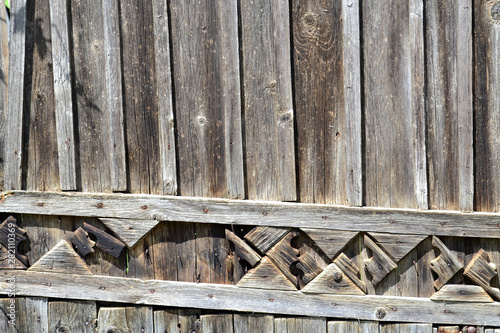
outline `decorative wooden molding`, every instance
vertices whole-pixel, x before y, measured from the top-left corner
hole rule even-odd
[[[246,261],[253,267],[261,260],[261,256],[257,253],[246,243],[232,232],[226,228],[225,232],[226,238],[234,244],[236,254],[241,258]]]
[[[500,302],[490,303],[471,303],[466,306],[462,303],[436,302],[423,298],[375,296],[327,295],[305,294],[301,292],[239,288],[235,286],[171,281],[145,280],[130,278],[89,275],[59,274],[31,271],[0,271],[0,294],[9,294],[9,280],[14,273],[16,284],[16,295],[73,299],[189,308],[193,308],[307,316],[395,322],[425,323],[432,322],[452,322],[458,324],[500,326]]]
[[[93,253],[94,251],[93,247],[95,246],[95,242],[92,241],[89,237],[87,233],[84,229],[80,227],[69,237],[70,242],[75,246],[75,247],[84,257],[90,253]]]
[[[261,261],[257,267],[251,270],[246,274],[243,277],[237,284],[238,287],[262,289],[296,291],[297,289],[290,281],[276,266],[268,257],[263,257]]]
[[[345,274],[365,293],[367,292],[367,288],[365,283],[358,277],[359,272],[359,268],[343,253],[342,253],[333,261],[339,268]]]
[[[262,253],[266,253],[270,249],[286,235],[291,229],[291,228],[260,227],[255,227],[248,233],[244,237],[246,240]]]
[[[463,268],[463,265],[456,257],[444,244],[439,238],[434,236],[432,240],[432,245],[440,250],[441,254],[430,262],[431,269],[438,275],[438,279],[434,281],[434,287],[438,290],[446,284],[459,270]]]
[[[490,303],[494,301],[483,288],[473,285],[450,285],[452,284],[444,286],[431,297],[430,299],[434,301],[459,302],[464,302],[469,303],[473,302],[480,303]]]
[[[373,285],[377,285],[393,270],[397,268],[397,266],[385,252],[381,250],[369,236],[364,235],[364,243],[366,247],[372,251],[372,257],[366,260],[365,261],[365,269],[370,273],[372,277],[372,281]]]
[[[482,249],[474,256],[474,257],[464,271],[464,275],[480,286],[497,300],[500,300],[500,289],[491,287],[491,281],[497,274],[496,268],[494,264],[489,262],[488,254]]]
[[[419,235],[396,234],[380,233],[371,232],[369,234],[373,239],[377,245],[382,249],[397,263],[402,259],[412,250],[418,246],[427,236]]]
[[[116,238],[110,235],[104,231],[89,224],[84,222],[84,226],[83,227],[87,233],[93,234],[97,240],[95,244],[97,247],[107,252],[113,256],[117,258],[119,257],[121,252],[125,246],[123,243]]]
[[[302,292],[307,293],[327,294],[350,295],[364,295],[365,293],[358,288],[338,267],[334,262],[327,267],[313,280],[302,289]]]
[[[28,269],[28,271],[48,272],[57,273],[73,274],[88,275],[92,275],[92,272],[86,264],[66,240],[61,240],[58,244],[43,256]]]
[[[135,220],[127,219],[127,220],[111,218],[100,218],[101,221],[118,236],[118,238],[126,244],[128,248],[132,248],[154,228],[160,221],[156,220]]]
[[[32,214],[128,219],[143,219],[167,221],[246,225],[251,224],[259,226],[309,228],[365,232],[379,232],[402,234],[494,238],[500,238],[500,213],[465,213],[445,211],[422,211],[409,209],[363,208],[313,204],[278,202],[262,202],[247,200],[235,200],[170,196],[120,194],[57,193],[53,192],[10,191],[0,194],[0,212]]]
[[[308,228],[301,228],[302,231],[306,233],[325,254],[328,258],[332,259],[339,254],[339,253],[346,245],[349,242],[358,234],[358,232],[340,231],[336,231],[320,229]]]

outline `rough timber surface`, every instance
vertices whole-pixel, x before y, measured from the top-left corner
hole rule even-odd
[[[0,132],[4,132],[6,129],[6,125],[8,86],[8,63],[9,59],[8,38],[7,9],[3,6],[0,6],[0,104],[1,108],[0,115]],[[5,139],[4,135],[0,135],[0,189],[4,189],[4,179],[5,147]]]

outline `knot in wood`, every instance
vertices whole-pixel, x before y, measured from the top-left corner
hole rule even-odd
[[[112,328],[108,328],[106,331],[106,333],[123,333],[120,330],[114,327],[110,327]]]
[[[283,126],[290,122],[292,120],[293,116],[292,112],[290,111],[283,113],[279,118],[278,120],[278,124],[281,126]]]
[[[70,332],[68,328],[64,326],[61,326],[56,329],[56,333],[70,333]]]
[[[386,314],[386,313],[385,309],[381,308],[379,309],[377,309],[375,313],[375,317],[378,319],[382,319],[385,318]]]
[[[315,38],[319,33],[319,24],[318,15],[313,13],[307,13],[303,16],[302,21],[302,32],[310,38]]]
[[[492,19],[498,21],[500,21],[500,1],[493,4],[490,10],[490,14]]]

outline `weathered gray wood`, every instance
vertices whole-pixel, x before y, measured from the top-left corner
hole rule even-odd
[[[365,283],[358,277],[359,272],[359,268],[343,253],[342,253],[333,261],[339,268],[345,274],[365,293],[367,292],[367,287]]]
[[[24,101],[24,85],[25,63],[25,41],[27,1],[25,0],[13,1],[11,8],[11,19],[9,36],[9,52],[17,56],[9,58],[9,65],[8,100],[6,126],[5,147],[5,165],[4,186],[6,190],[15,189],[21,189],[22,183],[22,165],[23,141],[22,137],[23,127],[23,122],[22,122],[24,111],[23,105]]]
[[[261,227],[255,227],[248,233],[244,237],[245,239],[262,253],[266,253],[270,249],[286,235],[292,228],[283,228]]]
[[[344,246],[355,237],[359,233],[355,232],[346,232],[348,231],[338,232],[321,229],[301,228],[315,243],[330,259],[332,259],[337,256]]]
[[[178,310],[160,310],[158,311],[154,311],[154,327],[155,327],[154,331],[162,333],[164,332],[168,333],[173,332],[178,332],[179,328]]]
[[[176,152],[174,128],[174,119],[172,93],[172,86],[171,67],[169,37],[167,2],[163,0],[155,0],[153,3],[153,10],[155,38],[155,61],[157,81],[159,133],[160,145],[160,164],[163,190],[163,194],[170,195],[177,195],[177,189]]]
[[[329,321],[328,324],[328,333],[379,333],[379,325],[377,322],[357,321]]]
[[[459,333],[460,327],[458,326],[438,326],[437,328],[437,332],[440,333]]]
[[[6,129],[6,123],[8,100],[7,101],[8,93],[8,72],[9,62],[8,34],[7,13],[5,6],[0,6],[0,134],[0,189],[4,190],[4,171],[5,151],[6,135],[5,137]]]
[[[432,240],[432,245],[440,250],[440,255],[434,259],[430,261],[430,265],[432,270],[437,274],[438,278],[434,282],[434,287],[438,290],[446,284],[459,270],[463,268],[463,265],[457,258],[443,243],[440,239],[434,236]]]
[[[23,296],[54,297],[72,299],[84,299],[98,301],[154,305],[221,310],[241,311],[262,313],[328,317],[335,318],[353,318],[361,320],[378,320],[392,322],[427,323],[431,321],[461,323],[471,325],[479,325],[500,326],[500,303],[472,303],[465,307],[460,303],[450,303],[434,302],[426,298],[410,297],[328,295],[307,294],[286,291],[250,289],[227,285],[151,280],[147,281],[133,278],[63,274],[28,271],[16,271],[16,295]],[[9,271],[0,271],[0,279],[5,280],[13,273]],[[3,282],[0,286],[0,294],[4,295],[8,293],[8,286]],[[384,316],[379,315],[384,312]]]
[[[240,82],[237,0],[223,2],[208,0],[189,2],[176,0],[169,3],[172,32],[173,69],[174,75],[177,136],[179,164],[179,191],[181,195],[208,196],[231,198],[245,198],[243,170]]]
[[[500,289],[491,287],[491,281],[499,273],[497,273],[495,265],[489,262],[488,255],[482,248],[474,257],[464,270],[464,275],[480,286],[497,300],[500,300]]]
[[[294,317],[290,318],[274,318],[274,333],[304,333],[308,332],[327,333],[327,323],[326,318],[321,318]]]
[[[238,256],[239,256],[246,261],[253,267],[261,260],[261,256],[256,252],[244,241],[237,236],[232,232],[226,228],[225,232],[226,238],[234,244],[235,250]]]
[[[51,23],[52,49],[55,109],[58,147],[58,154],[60,185],[62,190],[77,190],[76,177],[75,143],[73,115],[72,88],[71,73],[68,25],[67,0],[50,0],[50,19]]]
[[[333,263],[328,266],[315,278],[305,286],[302,290],[305,293],[329,294],[352,295],[364,295],[365,293],[359,289],[353,281],[339,269],[335,263]]]
[[[120,34],[118,0],[107,0],[102,2],[105,62],[107,101],[107,111],[109,119],[109,143],[111,186],[111,191],[123,191],[127,190],[127,168],[125,156],[124,122],[122,92],[122,78],[120,54],[121,53],[120,42]]]
[[[46,298],[27,298],[15,297],[17,298],[0,299],[0,331],[6,333],[17,333],[21,332],[26,333],[48,333],[48,303]],[[12,317],[8,317],[11,313],[15,314],[15,326],[9,325],[8,321],[13,319]]]
[[[294,140],[294,114],[292,96],[292,87],[290,49],[289,2],[284,0],[258,0],[241,3],[241,36],[243,72],[247,172],[248,198],[257,200],[293,201],[297,199],[296,188]]]
[[[361,51],[360,42],[360,0],[351,1],[342,0],[343,37],[344,86],[345,102],[346,124],[346,151],[347,157],[346,161],[347,189],[348,204],[355,206],[361,206],[363,198],[362,167],[361,144],[361,78],[361,68],[360,55]]]
[[[383,333],[432,333],[433,328],[431,324],[390,324],[386,325],[381,325],[380,328],[380,332]]]
[[[154,332],[153,315],[153,311],[151,307],[138,307],[116,308],[111,308],[103,307],[99,309],[98,326],[97,333],[120,332]]]
[[[426,157],[425,148],[425,129],[423,97],[424,70],[423,55],[423,25],[422,0],[409,1],[402,2],[397,0],[385,1],[373,1],[363,0],[362,5],[362,29],[363,41],[365,128],[366,137],[365,144],[365,186],[366,192],[365,201],[368,206],[412,208],[427,209]]]
[[[269,315],[240,314],[234,314],[234,333],[244,333],[248,332],[263,333],[274,333],[274,317]]]
[[[64,301],[50,302],[48,308],[49,333],[50,332],[93,333],[95,328],[94,324],[97,317],[97,310],[96,303],[92,301],[72,301],[70,302]]]
[[[109,228],[130,248],[134,247],[137,243],[149,233],[159,222],[158,220],[126,220],[110,218],[101,218],[100,220]]]
[[[455,285],[449,284],[444,286],[429,299],[436,301],[461,302],[471,302],[486,303],[493,302],[493,299],[487,294],[483,288],[475,285]]]
[[[426,238],[426,236],[418,235],[397,234],[375,233],[368,233],[374,240],[376,244],[386,251],[387,254],[397,263],[402,259],[421,242]]]
[[[201,312],[200,310],[192,309],[179,309],[178,313],[179,321],[179,333],[201,333],[201,322],[200,318]]]
[[[268,257],[264,257],[257,267],[247,272],[237,284],[238,287],[251,288],[295,291],[297,288],[292,283],[276,266]]]
[[[201,316],[201,329],[203,333],[207,332],[208,333],[233,333],[233,314],[223,314],[221,315],[205,315]]]
[[[397,266],[384,251],[380,249],[370,237],[364,234],[364,243],[367,248],[371,250],[372,256],[364,261],[365,269],[370,273],[372,277],[371,281],[373,285],[377,285],[393,270],[397,268]]]
[[[500,238],[500,215],[495,213],[463,213],[451,211],[425,211],[377,208],[362,208],[309,204],[261,202],[246,200],[234,200],[165,196],[114,194],[64,193],[11,191],[0,194],[0,212],[49,215],[131,219],[156,219],[162,221],[171,221],[246,225],[250,224],[262,226],[311,228],[352,231],[379,232],[402,234],[493,238]]]
[[[427,64],[428,68],[426,81],[428,98],[426,102],[427,114],[427,121],[429,126],[428,137],[429,175],[429,195],[430,207],[440,209],[455,209],[470,212],[473,208],[473,153],[472,140],[473,136],[472,121],[472,35],[471,31],[472,19],[472,0],[457,0],[443,2],[425,1],[426,5],[425,15],[429,26],[426,31]]]
[[[87,265],[73,249],[69,243],[65,240],[61,240],[57,245],[31,266],[28,270],[33,271],[74,274],[91,275],[93,274]]]
[[[474,114],[475,134],[474,138],[475,162],[474,166],[476,181],[475,209],[481,211],[500,211],[500,182],[500,169],[496,166],[500,164],[499,144],[497,138],[500,131],[500,65],[497,60],[500,56],[500,27],[498,17],[494,10],[498,5],[493,1],[473,0],[474,46]]]

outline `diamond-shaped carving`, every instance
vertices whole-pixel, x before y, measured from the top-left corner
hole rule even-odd
[[[364,235],[364,243],[366,247],[372,251],[372,257],[365,260],[365,268],[372,276],[372,281],[373,285],[377,285],[379,283],[393,270],[398,267],[397,266],[388,255],[377,246],[369,236]]]
[[[302,231],[306,233],[325,254],[328,258],[333,259],[346,245],[350,241],[358,234],[358,232],[333,230],[323,229],[305,228],[301,228]]]
[[[438,279],[434,281],[434,287],[438,290],[446,284],[459,270],[463,268],[463,265],[458,259],[444,244],[439,238],[434,236],[432,240],[432,245],[440,250],[441,254],[436,258],[430,262],[431,268],[438,276]]]

